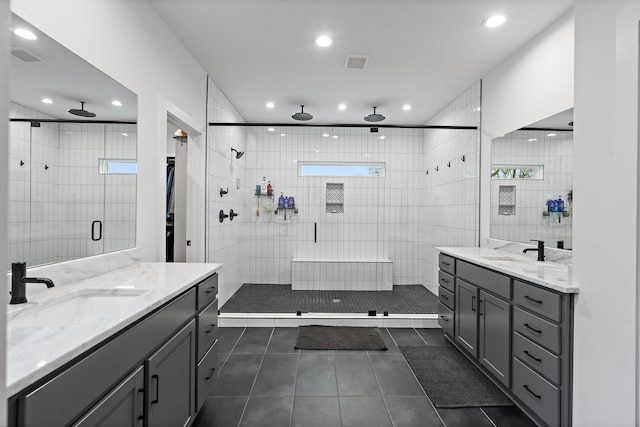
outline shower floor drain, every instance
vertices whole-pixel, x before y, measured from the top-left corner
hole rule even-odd
[[[335,298],[331,300],[333,301],[331,302],[335,303],[339,303],[341,302],[339,298]]]

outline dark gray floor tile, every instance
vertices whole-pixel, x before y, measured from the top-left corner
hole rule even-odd
[[[219,374],[223,367],[229,355],[230,354],[224,353],[218,353],[217,357],[218,373]]]
[[[337,396],[337,385],[333,354],[316,354],[311,353],[307,354],[300,354],[295,392],[295,396]]]
[[[265,396],[278,397],[293,396],[295,388],[298,358],[298,354],[265,354],[264,358],[260,367],[251,396]]]
[[[240,420],[248,397],[209,397],[205,402],[197,417],[192,425],[194,427],[222,427],[237,426]]]
[[[292,427],[341,427],[340,412],[340,405],[337,397],[302,397],[296,396],[294,399]]]
[[[295,346],[297,335],[297,327],[292,327],[290,328],[274,328],[269,344],[267,348],[267,353],[297,353]]]
[[[497,427],[535,427],[535,425],[517,406],[512,406],[510,407],[483,407],[482,409]]]
[[[392,354],[369,354],[369,357],[383,395],[384,396],[426,396],[415,376],[408,365],[402,354],[390,353]]]
[[[342,427],[392,427],[392,423],[382,397],[339,397]]]
[[[246,328],[233,350],[233,353],[257,353],[262,354],[264,353],[272,333],[273,328],[264,328],[257,327],[253,328]]]
[[[444,422],[446,427],[467,427],[471,426],[478,427],[494,427],[494,426],[486,415],[478,408],[460,408],[450,409],[436,408],[436,410]]]
[[[366,352],[360,353],[352,353],[344,354],[338,353],[334,355],[335,364],[339,396],[380,396],[381,394],[375,375],[372,369]]]
[[[436,346],[451,345],[450,341],[444,337],[444,332],[439,328],[435,328],[431,329],[415,329],[422,337],[426,341],[427,345]]]
[[[392,353],[398,353],[399,351],[395,343],[391,337],[389,330],[386,328],[380,328],[380,333],[388,349],[387,352]]]
[[[291,423],[291,419],[293,406],[293,397],[255,397],[251,396],[247,404],[240,426],[245,427],[289,427]]]
[[[244,331],[245,328],[241,327],[220,327],[218,330],[218,341],[216,345],[219,353],[230,353],[237,342],[240,336]]]
[[[213,396],[249,396],[263,356],[262,354],[231,354],[228,358],[223,368],[219,373],[217,380],[214,384],[213,391]]]
[[[420,427],[443,426],[443,424],[431,403],[426,397],[386,397],[385,399],[394,427]]]
[[[398,346],[425,346],[426,344],[424,341],[413,328],[388,328],[389,332]]]

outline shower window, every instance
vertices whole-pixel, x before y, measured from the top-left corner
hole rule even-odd
[[[99,174],[107,175],[108,174],[137,174],[137,160],[133,159],[111,159],[99,158]]]
[[[542,180],[544,177],[542,165],[492,165],[491,174],[491,179],[537,179]]]
[[[385,177],[385,163],[333,162],[299,162],[299,176],[304,177],[304,176],[355,177]]]

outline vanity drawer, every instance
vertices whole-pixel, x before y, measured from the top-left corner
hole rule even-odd
[[[557,354],[560,354],[561,348],[561,327],[527,312],[517,307],[513,307],[513,312],[514,330],[526,337]]]
[[[561,359],[557,356],[544,349],[516,332],[513,332],[513,356],[519,358],[527,365],[544,376],[553,383],[557,384],[561,384]]]
[[[218,291],[218,277],[217,273],[215,273],[206,279],[202,282],[197,285],[197,311],[199,311],[216,299]]]
[[[439,272],[439,282],[440,286],[445,288],[451,292],[453,293],[455,288],[454,283],[454,277],[451,275],[441,270]]]
[[[513,375],[512,392],[534,412],[546,423],[550,426],[560,426],[560,390],[532,370],[514,357],[513,362]]]
[[[508,300],[511,300],[511,278],[496,272],[462,261],[458,260],[457,265],[457,276],[471,283],[479,286]]]
[[[440,326],[449,336],[454,337],[454,315],[452,310],[451,310],[441,303],[438,303],[438,313],[439,315],[438,322]]]
[[[197,316],[197,320],[198,342],[197,346],[198,350],[197,354],[198,360],[203,356],[211,345],[218,337],[218,300],[215,300],[204,310]]]
[[[518,280],[514,280],[514,303],[560,323],[561,319],[561,295],[551,291],[547,290],[522,282]]]
[[[454,294],[448,290],[442,287],[439,287],[439,301],[446,306],[451,309],[455,308],[454,307]]]
[[[440,253],[439,256],[439,268],[442,270],[451,274],[455,274],[455,260],[454,258],[444,254]]]
[[[197,382],[196,387],[197,387],[196,398],[196,412],[201,408],[210,392],[217,376],[217,349],[215,343],[205,355],[197,366],[196,371]]]

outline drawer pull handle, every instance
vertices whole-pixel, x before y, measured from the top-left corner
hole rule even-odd
[[[481,312],[483,300],[480,299],[478,303],[478,313],[479,315],[483,315],[482,310]]]
[[[535,393],[526,385],[526,384],[522,386],[526,389],[524,390],[526,390],[537,399],[541,399],[541,396]]]
[[[210,324],[211,329],[206,330],[205,333],[205,334],[209,334],[210,333],[215,329],[216,324]]]
[[[528,300],[537,304],[542,304],[543,302],[544,301],[537,300],[532,298],[527,295],[525,295],[524,298]]]
[[[143,407],[144,409],[144,398],[145,390],[143,389],[139,389],[138,392],[141,396],[141,403],[139,407],[140,409],[141,415],[138,416],[137,420],[139,421],[144,420]]]
[[[446,316],[442,315],[440,317],[444,320],[448,322],[449,320]]]
[[[532,359],[538,362],[538,363],[542,362],[542,359],[537,358],[532,355],[526,350],[523,351],[523,352]]]
[[[446,296],[444,295],[443,295],[441,295],[442,298],[448,300],[450,299]]]
[[[215,287],[213,286],[209,288],[208,287],[207,291],[204,292],[207,294],[209,294],[215,290]]]
[[[215,370],[215,368],[211,368],[209,375],[210,376],[205,377],[205,380],[209,380],[213,377]]]
[[[441,281],[445,283],[450,283],[450,281],[451,280],[447,279],[442,278]]]
[[[476,311],[475,306],[475,296],[472,296],[471,301],[471,306],[472,304],[471,310],[475,312]]]
[[[443,261],[440,263],[447,266],[450,266],[451,264],[449,262]]]
[[[154,399],[149,403],[153,404],[157,404],[159,401],[159,376],[157,375],[152,375],[151,379],[156,381],[156,394],[155,399]]]
[[[526,323],[525,322],[524,326],[529,329],[539,334],[542,334],[542,330],[539,330],[534,328],[528,325],[530,324]]]

